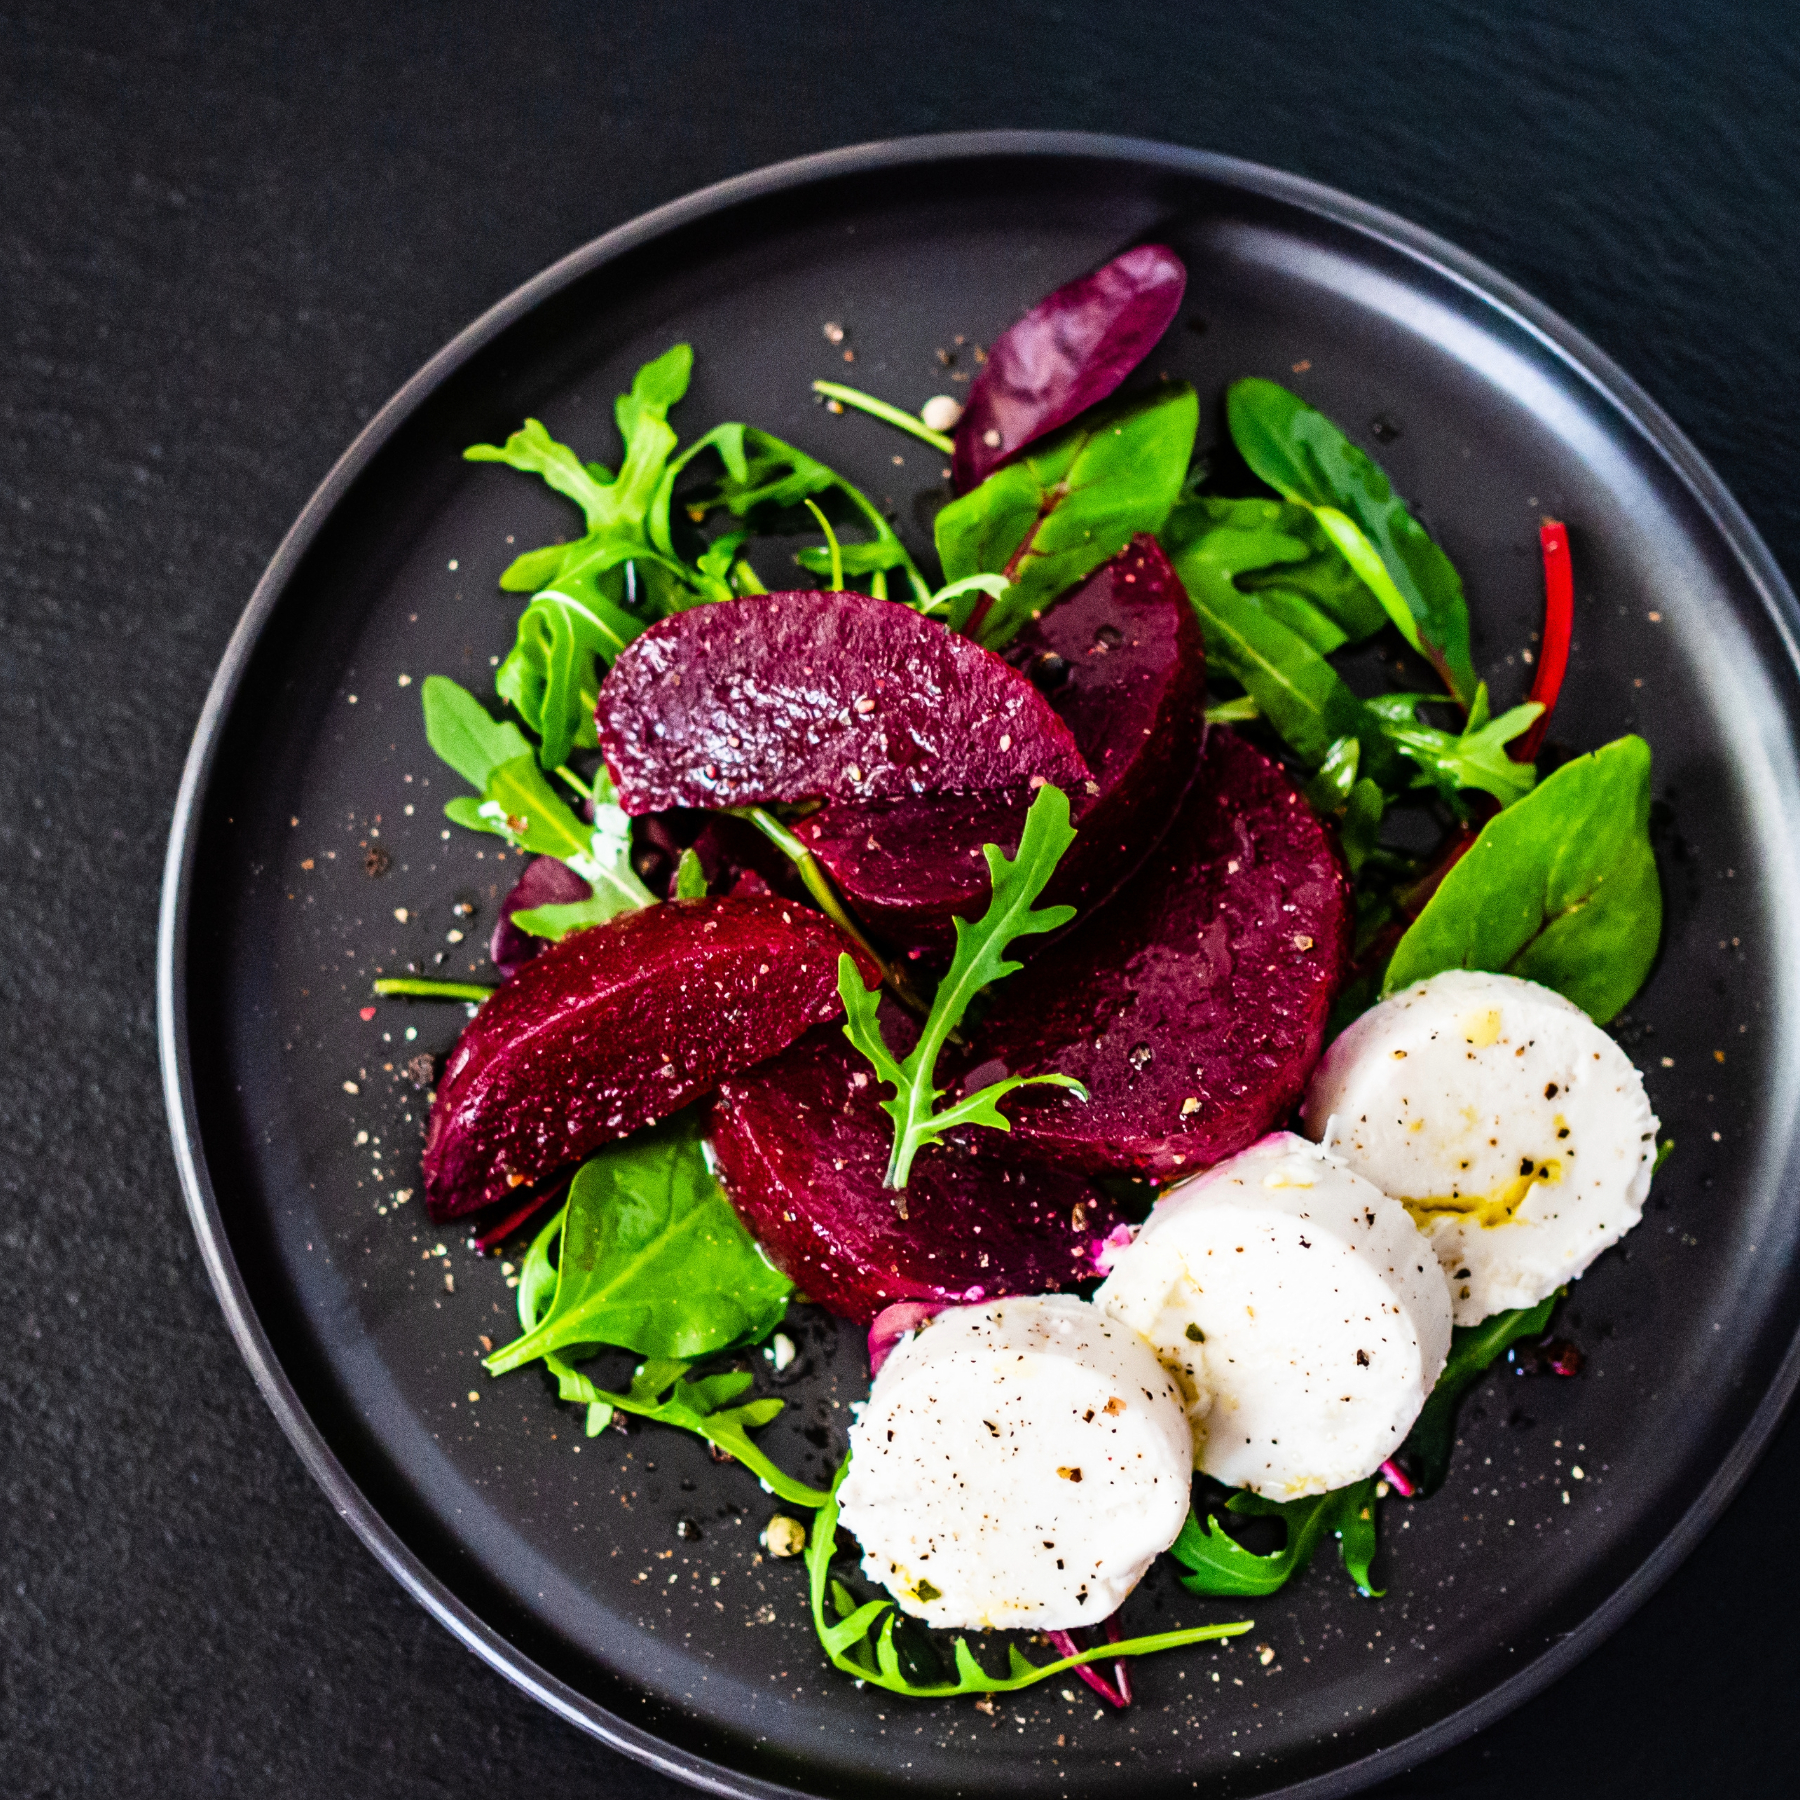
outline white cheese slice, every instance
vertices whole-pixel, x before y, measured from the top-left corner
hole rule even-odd
[[[1424,1238],[1401,1208],[1337,1159],[1284,1132],[1167,1191],[1130,1247],[1119,1253],[1095,1302],[1145,1335],[1185,1389],[1195,1423],[1198,1467],[1222,1482],[1283,1500],[1343,1487],[1372,1473],[1402,1442],[1441,1371],[1450,1344],[1451,1310],[1444,1278]]]
[[[1575,1277],[1638,1222],[1649,1187],[1658,1127],[1640,1075],[1617,1044],[1572,1003],[1543,986],[1504,975],[1452,970],[1410,987],[1362,1015],[1330,1048],[1313,1076],[1303,1111],[1308,1131],[1404,1206],[1426,1232],[1450,1280],[1457,1324],[1472,1324],[1495,1312],[1535,1304]]]
[[[1181,1397],[1147,1344],[1134,1332],[1072,1295],[1016,1298],[945,1311],[889,1356],[850,1435],[852,1465],[839,1492],[841,1521],[863,1545],[865,1572],[891,1592],[903,1610],[938,1627],[1070,1629],[1107,1619],[1178,1534],[1188,1511],[1192,1474],[1191,1440]]]

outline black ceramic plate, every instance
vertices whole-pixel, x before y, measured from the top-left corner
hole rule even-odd
[[[1493,273],[1413,227],[1314,185],[1217,157],[1115,139],[1009,134],[874,146],[789,164],[682,201],[598,241],[533,281],[449,345],[368,427],[306,509],[255,593],[210,695],[183,782],[169,855],[160,962],[162,1045],[176,1148],[197,1233],[237,1341],[301,1456],[375,1554],[453,1633],[552,1708],[630,1754],[724,1793],[1343,1794],[1478,1727],[1568,1667],[1668,1574],[1740,1482],[1796,1380],[1795,1123],[1800,1084],[1800,940],[1782,927],[1800,883],[1794,600],[1743,516],[1671,423],[1589,344]],[[1383,1507],[1385,1600],[1356,1600],[1331,1558],[1266,1602],[1200,1603],[1158,1575],[1128,1604],[1128,1627],[1254,1615],[1249,1638],[1138,1664],[1136,1709],[1101,1717],[1086,1688],[1058,1683],[998,1704],[909,1704],[832,1674],[814,1643],[799,1566],[757,1557],[768,1498],[686,1436],[653,1428],[588,1440],[535,1374],[483,1378],[480,1340],[512,1334],[504,1274],[424,1219],[416,1167],[423,1102],[404,1065],[454,1041],[460,1008],[369,1004],[371,977],[413,963],[470,970],[514,864],[440,817],[457,784],[423,744],[416,683],[435,670],[484,689],[518,609],[494,584],[514,552],[569,531],[567,509],[536,483],[458,457],[534,414],[589,456],[612,456],[611,403],[641,361],[684,338],[699,355],[683,435],[740,417],[817,451],[887,501],[920,549],[942,488],[940,460],[869,420],[817,410],[809,380],[837,374],[912,406],[969,372],[934,353],[986,341],[1047,290],[1146,236],[1174,244],[1192,271],[1187,305],[1156,366],[1197,383],[1215,441],[1223,383],[1250,372],[1288,381],[1377,452],[1462,571],[1497,707],[1520,696],[1540,602],[1539,515],[1568,519],[1579,581],[1578,636],[1557,735],[1583,748],[1636,729],[1653,744],[1667,922],[1661,965],[1620,1031],[1676,1144],[1642,1226],[1580,1283],[1563,1316],[1588,1357],[1577,1381],[1494,1376],[1473,1400],[1451,1485],[1430,1503]],[[778,1460],[818,1481],[835,1461],[867,1368],[858,1334],[812,1314],[769,1441]]]

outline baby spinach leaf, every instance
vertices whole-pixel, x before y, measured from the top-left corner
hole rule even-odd
[[[1655,958],[1661,929],[1661,894],[1648,832],[1650,750],[1641,738],[1629,735],[1562,766],[1522,799],[1494,816],[1437,889],[1397,946],[1383,982],[1387,994],[1449,968],[1469,968],[1508,973],[1556,989],[1604,1024],[1628,1002],[1644,981]]]
[[[983,846],[993,887],[989,907],[978,922],[955,919],[956,947],[914,1048],[904,1060],[896,1059],[883,1041],[878,1018],[879,992],[866,989],[853,958],[840,956],[838,985],[846,1010],[845,1037],[872,1063],[878,1079],[895,1091],[882,1105],[894,1123],[895,1135],[885,1184],[903,1190],[917,1152],[959,1126],[976,1124],[1008,1132],[1011,1127],[994,1102],[1021,1086],[1040,1083],[1066,1086],[1086,1097],[1086,1088],[1069,1076],[1012,1077],[982,1089],[939,1113],[933,1110],[945,1091],[935,1085],[936,1060],[981,989],[1023,967],[1005,957],[1006,946],[1020,937],[1055,930],[1076,916],[1072,906],[1033,907],[1074,837],[1066,794],[1045,784],[1028,812],[1016,857],[1009,860],[995,844]]]
[[[834,1667],[849,1675],[904,1697],[934,1699],[963,1694],[1013,1692],[1092,1662],[1111,1661],[1239,1635],[1253,1628],[1254,1620],[1186,1628],[1108,1643],[1044,1664],[1033,1664],[1014,1643],[1009,1643],[1007,1673],[991,1676],[976,1659],[965,1636],[953,1639],[954,1682],[919,1682],[906,1674],[895,1638],[900,1616],[892,1600],[880,1598],[859,1606],[847,1588],[829,1573],[838,1535],[838,1492],[851,1464],[847,1457],[815,1517],[806,1552],[812,1618],[821,1643]],[[833,1616],[826,1615],[827,1595]]]
[[[1252,470],[1287,499],[1313,508],[1327,534],[1366,581],[1413,646],[1434,664],[1459,702],[1472,705],[1477,681],[1470,658],[1468,614],[1460,580],[1452,564],[1393,493],[1386,475],[1329,420],[1276,383],[1252,377],[1232,384],[1227,395],[1227,416],[1232,438]]]
[[[1307,768],[1318,769],[1335,743],[1348,736],[1359,742],[1362,771],[1385,786],[1398,780],[1398,761],[1378,721],[1320,653],[1236,586],[1240,573],[1307,556],[1305,544],[1280,529],[1279,509],[1269,502],[1217,502],[1203,499],[1185,504],[1170,520],[1163,543],[1200,616],[1209,664],[1238,681],[1282,740]]]
[[[1396,1458],[1412,1480],[1417,1496],[1428,1496],[1442,1486],[1448,1472],[1455,1441],[1456,1416],[1463,1396],[1485,1370],[1515,1342],[1544,1334],[1563,1290],[1559,1290],[1534,1307],[1497,1313],[1475,1326],[1457,1328],[1452,1335],[1452,1346],[1446,1364]]]
[[[1003,573],[1012,585],[999,600],[969,593],[949,613],[953,629],[970,629],[984,646],[1000,648],[1032,615],[1125,547],[1134,533],[1159,531],[1177,498],[1191,457],[1198,420],[1197,397],[1186,384],[1168,384],[1150,397],[1098,408],[1009,463],[938,513],[934,533],[948,584],[978,573]]]
[[[475,788],[484,789],[494,769],[530,752],[530,744],[515,724],[494,720],[473,695],[449,678],[429,674],[422,683],[421,697],[427,741],[434,752]]]
[[[1485,683],[1479,683],[1464,732],[1456,735],[1419,722],[1416,709],[1436,698],[1430,695],[1388,694],[1364,703],[1382,722],[1386,735],[1419,768],[1412,785],[1416,788],[1434,788],[1453,803],[1458,792],[1476,790],[1488,793],[1504,807],[1523,797],[1536,784],[1536,765],[1511,760],[1506,746],[1527,729],[1544,708],[1528,701],[1489,721]]]
[[[1215,1517],[1191,1512],[1170,1553],[1191,1572],[1179,1579],[1193,1593],[1215,1596],[1260,1596],[1275,1592],[1309,1564],[1317,1546],[1327,1531],[1338,1538],[1342,1562],[1361,1595],[1377,1599],[1382,1591],[1373,1589],[1370,1568],[1376,1549],[1374,1477],[1340,1489],[1290,1502],[1276,1502],[1243,1490],[1232,1495],[1226,1509],[1239,1515],[1281,1518],[1288,1532],[1282,1549],[1266,1554],[1251,1553],[1230,1536]]]
[[[539,762],[547,770],[563,764],[573,747],[596,748],[594,715],[599,679],[596,664],[610,665],[620,650],[650,623],[596,591],[586,603],[553,588],[537,593],[519,620],[515,644],[498,671],[496,689],[540,736]]]
[[[554,1296],[536,1327],[489,1357],[486,1366],[496,1375],[573,1344],[607,1344],[655,1358],[695,1358],[740,1342],[759,1340],[781,1322],[793,1284],[766,1262],[721,1191],[705,1160],[697,1122],[685,1113],[608,1147],[584,1163],[574,1178],[563,1217]]]
[[[1342,555],[1310,509],[1290,503],[1249,501],[1214,503],[1240,509],[1265,505],[1276,509],[1280,534],[1310,548],[1302,561],[1283,560],[1267,568],[1241,570],[1237,578],[1238,587],[1321,653],[1328,655],[1345,644],[1361,642],[1389,622],[1382,604]]]

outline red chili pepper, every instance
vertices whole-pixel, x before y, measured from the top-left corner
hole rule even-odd
[[[1528,698],[1542,704],[1544,710],[1530,727],[1507,747],[1510,757],[1521,762],[1534,761],[1546,733],[1566,674],[1572,633],[1574,598],[1572,567],[1565,524],[1547,519],[1539,527],[1545,579],[1545,608],[1543,633],[1536,675]]]

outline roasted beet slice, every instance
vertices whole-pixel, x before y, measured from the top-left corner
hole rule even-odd
[[[709,1128],[721,1181],[748,1229],[808,1297],[863,1326],[894,1301],[970,1303],[993,1296],[1063,1289],[1095,1274],[1099,1245],[1122,1219],[1111,1203],[1078,1175],[1006,1165],[952,1146],[932,1147],[915,1161],[907,1190],[908,1218],[897,1217],[892,1192],[882,1186],[893,1131],[868,1068],[835,1027],[822,1027],[764,1066],[722,1081]],[[903,1023],[897,1014],[884,1020],[891,1043],[903,1043]]]
[[[1057,289],[996,340],[972,386],[954,437],[952,465],[956,493],[966,493],[1022,449],[1110,395],[1155,346],[1174,319],[1185,289],[1186,268],[1172,250],[1158,244],[1133,248],[1089,275]]]
[[[1034,1088],[1002,1103],[1014,1130],[982,1137],[989,1156],[1046,1161],[1065,1168],[1138,1174],[1158,1181],[1209,1166],[1246,1146],[1289,1115],[1320,1053],[1329,1008],[1342,978],[1353,922],[1349,887],[1327,829],[1277,765],[1227,729],[1212,729],[1190,794],[1171,830],[1132,883],[1092,917],[1000,986],[974,1052],[986,1065],[970,1073],[985,1083],[1007,1073],[1065,1072],[1088,1086],[1088,1102]]]
[[[1071,795],[1078,835],[1044,901],[1093,905],[1130,875],[1167,827],[1194,772],[1204,727],[1204,644],[1196,615],[1176,574],[1153,537],[1140,536],[1043,617],[1019,632],[1006,657],[1039,686],[1071,731],[1095,779]],[[952,915],[978,915],[990,890],[981,844],[993,841],[1012,854],[1021,834],[1027,806],[1003,799],[957,798],[830,804],[796,828],[874,933],[899,947],[943,955],[953,946]]]
[[[1074,792],[1090,774],[1066,726],[1035,687],[997,656],[899,604],[851,592],[799,591],[696,607],[653,625],[621,653],[599,690],[598,733],[625,811],[635,814],[678,806],[722,807],[817,798],[864,799],[1000,790],[1025,795],[1043,781]]]
[[[440,1221],[474,1211],[679,1108],[712,1088],[722,1074],[752,1066],[784,1048],[809,1027],[838,1015],[837,957],[851,947],[825,918],[790,903],[771,898],[713,898],[658,904],[575,934],[544,950],[483,1005],[458,1042],[439,1081],[423,1156],[427,1210]]]
[[[513,913],[544,905],[571,903],[591,897],[592,885],[556,857],[541,855],[531,858],[516,884],[502,901],[490,941],[490,957],[503,977],[511,977],[547,947],[549,941],[521,930],[512,923]]]

